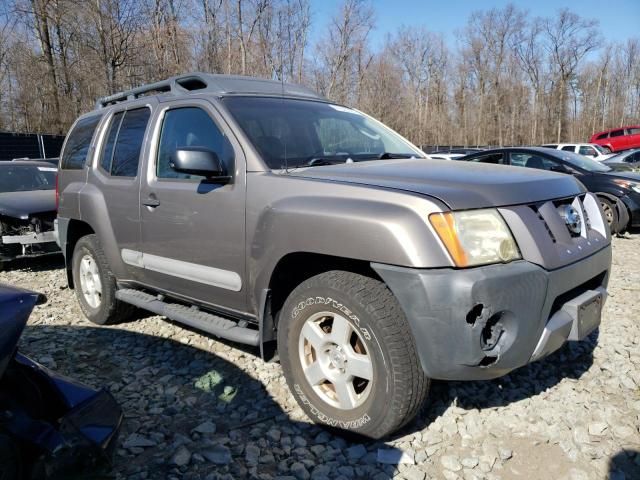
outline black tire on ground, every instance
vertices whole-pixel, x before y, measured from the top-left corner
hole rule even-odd
[[[0,480],[18,480],[22,478],[22,461],[19,449],[18,447],[12,439],[6,435],[0,433]]]
[[[75,246],[72,259],[72,273],[77,299],[84,314],[91,322],[101,325],[113,324],[125,321],[132,313],[134,307],[116,299],[115,294],[117,288],[115,278],[110,269],[103,251],[96,235],[92,234],[80,238]],[[86,257],[92,259],[96,266],[101,285],[101,292],[99,301],[96,306],[91,306],[83,289],[83,284],[81,278],[80,267],[81,261]]]
[[[343,271],[330,271],[313,277],[300,284],[288,297],[279,315],[278,332],[278,350],[285,377],[292,393],[301,407],[312,420],[340,432],[376,439],[381,438],[399,429],[415,417],[427,394],[430,382],[421,368],[411,330],[404,314],[396,299],[383,282],[361,275]],[[348,382],[349,401],[338,405],[341,401],[336,386],[321,375],[314,388],[305,373],[303,362],[309,372],[312,364],[322,364],[321,358],[330,358],[326,371],[341,374],[354,379]],[[354,352],[370,359],[370,382],[352,374],[351,359]],[[335,357],[335,344],[325,343],[326,335],[333,336],[334,325],[349,325],[346,333],[348,340]],[[315,342],[326,352],[320,357],[303,332],[310,332],[309,325],[324,336]],[[346,358],[340,352],[346,352],[351,347]]]
[[[605,146],[601,146],[601,147],[604,151],[605,154],[609,154],[613,152],[612,151],[609,147]]]
[[[615,204],[610,200],[604,197],[598,196],[599,200],[601,204],[605,218],[610,228],[610,231],[613,235],[619,231],[618,219],[618,215]]]

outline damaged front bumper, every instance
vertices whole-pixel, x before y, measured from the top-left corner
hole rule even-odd
[[[2,236],[1,239],[3,244],[16,244],[29,245],[41,243],[47,243],[56,242],[56,237],[54,231],[46,231],[48,232],[38,233],[34,232],[32,233],[21,235],[10,235]]]
[[[553,352],[569,340],[582,340],[599,326],[602,308],[605,298],[611,260],[611,246],[607,247],[573,264],[551,271],[526,261],[464,269],[420,270],[372,263],[373,268],[387,284],[398,300],[408,319],[424,371],[430,378],[446,380],[472,380],[496,378]]]
[[[53,221],[48,220],[44,221],[36,217],[26,220],[20,220],[10,219],[3,217],[0,221],[0,261],[5,260],[12,260],[20,258],[33,257],[61,253],[56,241],[56,235],[53,229],[49,230],[48,228],[53,228]]]

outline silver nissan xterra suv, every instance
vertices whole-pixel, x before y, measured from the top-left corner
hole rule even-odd
[[[381,438],[412,420],[426,395],[431,379],[472,380],[495,378],[552,353],[569,340],[582,340],[599,325],[611,263],[610,235],[597,199],[572,176],[517,167],[427,160],[419,149],[376,120],[356,110],[332,103],[302,86],[246,77],[191,73],[100,99],[95,110],[80,117],[72,126],[63,148],[59,177],[58,241],[65,255],[68,280],[86,317],[97,324],[121,322],[136,306],[228,340],[258,347],[264,359],[279,357],[289,387],[301,407],[316,422],[372,438]]]

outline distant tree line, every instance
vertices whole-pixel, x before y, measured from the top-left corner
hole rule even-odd
[[[310,0],[6,0],[0,10],[0,130],[64,133],[79,113],[90,110],[98,97],[190,70],[251,75],[303,83],[335,101],[349,104],[375,116],[419,144],[537,144],[548,141],[586,140],[593,131],[640,121],[640,37],[617,43],[604,42],[597,23],[564,9],[541,19],[513,6],[475,12],[469,16],[465,27],[455,33],[455,45],[448,45],[442,35],[430,31],[407,11],[407,25],[388,35],[381,46],[374,49],[370,34],[377,24],[373,4],[366,0],[345,0],[312,42],[313,6]]]

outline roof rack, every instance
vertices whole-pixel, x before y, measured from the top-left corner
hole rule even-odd
[[[246,76],[213,74],[194,72],[169,78],[165,80],[145,85],[97,99],[96,109],[103,108],[111,104],[133,100],[151,92],[181,94],[197,91],[205,91],[217,94],[249,94],[282,95],[320,99],[324,98],[315,92],[300,85]]]
[[[181,92],[192,90],[191,88],[181,88],[178,82],[188,84],[192,81],[200,82],[206,88],[206,81],[197,74],[189,74],[182,76],[174,77],[161,81],[145,85],[104,97],[97,99],[96,108],[102,108],[108,105],[124,101],[133,100],[147,94],[154,92],[173,92],[180,87]]]

